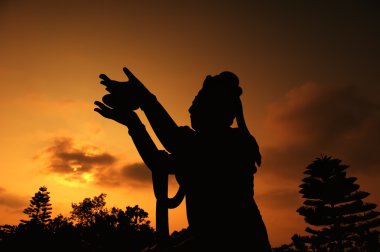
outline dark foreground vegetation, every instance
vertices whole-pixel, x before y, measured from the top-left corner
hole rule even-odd
[[[306,176],[302,181],[300,193],[305,200],[302,205],[297,211],[304,219],[306,223],[312,226],[305,229],[308,235],[300,235],[296,234],[291,238],[293,242],[273,250],[277,252],[312,252],[316,251],[321,252],[380,252],[379,231],[375,229],[380,226],[379,212],[375,210],[376,204],[363,202],[370,193],[359,190],[360,186],[355,183],[357,178],[347,176],[348,165],[343,165],[341,160],[327,156],[323,156],[314,160],[311,164],[307,166],[305,172]]]
[[[121,248],[124,251],[140,251],[145,247],[154,243],[155,239],[155,234],[154,230],[150,225],[147,212],[137,206],[132,207],[128,206],[124,210],[116,208],[107,209],[105,199],[107,194],[101,194],[92,198],[85,198],[81,203],[72,203],[72,210],[69,217],[65,217],[61,214],[54,218],[51,218],[51,208],[49,193],[46,187],[41,187],[31,200],[29,207],[23,211],[28,216],[28,220],[21,220],[19,225],[4,225],[0,227],[0,251],[111,251],[115,251]]]
[[[148,219],[148,213],[137,206],[128,206],[124,209],[114,208],[108,209],[105,202],[106,194],[101,194],[92,198],[86,198],[81,202],[72,204],[72,209],[68,218],[60,214],[54,218],[51,217],[52,209],[49,192],[46,187],[42,185],[32,198],[29,205],[23,212],[28,217],[16,225],[6,225],[0,226],[0,251],[95,251],[125,251],[136,252],[152,246],[156,243],[156,234]],[[356,184],[356,178],[347,176],[347,165],[342,165],[341,160],[323,156],[306,167],[306,176],[302,181],[300,193],[305,200],[302,206],[297,209],[298,214],[304,216],[305,222],[311,226],[304,229],[309,235],[302,235],[296,234],[291,237],[291,243],[273,249],[274,252],[380,252],[380,246],[379,239],[380,213],[376,210],[377,204],[363,202],[370,193],[359,190],[360,185]],[[186,229],[171,234],[172,240],[180,240],[186,237]]]

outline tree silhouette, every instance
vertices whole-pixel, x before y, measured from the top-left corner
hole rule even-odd
[[[137,205],[133,207],[127,206],[125,211],[115,207],[107,210],[105,200],[106,194],[102,193],[98,196],[91,198],[86,198],[81,202],[72,204],[71,216],[66,217],[61,214],[57,215],[55,218],[51,218],[51,208],[49,193],[46,187],[41,187],[35,195],[30,201],[30,206],[23,211],[29,216],[30,220],[21,220],[18,225],[0,225],[0,251],[89,251],[93,252],[102,251],[110,251],[123,249],[125,251],[138,252],[145,248],[151,247],[155,242],[155,231],[150,225],[147,213]]]
[[[133,207],[127,206],[125,211],[115,207],[107,210],[105,199],[107,195],[103,193],[92,198],[86,198],[81,202],[72,204],[72,208],[71,215],[69,219],[73,221],[77,236],[83,241],[82,246],[83,249],[91,249],[91,251],[103,251],[122,248],[128,251],[138,251],[154,242],[154,231],[148,219],[148,213],[141,209],[137,205]]]
[[[50,222],[47,229],[51,238],[51,242],[49,243],[53,246],[56,251],[70,251],[74,249],[78,250],[83,248],[81,237],[78,232],[70,218],[64,217],[61,213],[54,218]],[[59,248],[56,246],[59,245]]]
[[[105,199],[107,195],[103,193],[102,192],[99,196],[95,196],[93,199],[89,198],[85,198],[82,202],[78,203],[72,203],[71,219],[78,225],[84,226],[88,227],[92,225],[96,222],[96,219],[107,214],[107,210],[105,207],[106,204]]]
[[[305,172],[308,176],[304,178],[299,191],[306,199],[303,206],[297,209],[297,212],[304,217],[307,223],[314,226],[314,228],[307,227],[305,231],[311,235],[306,237],[294,236],[293,242],[297,241],[299,247],[303,247],[302,243],[306,243],[311,251],[344,251],[349,248],[361,248],[367,251],[378,251],[379,245],[379,232],[373,229],[380,226],[379,212],[375,210],[376,204],[362,202],[370,193],[358,190],[360,186],[354,183],[358,178],[347,176],[346,171],[349,166],[341,163],[342,161],[338,159],[326,156],[321,156],[308,165]]]
[[[50,192],[47,191],[47,187],[43,186],[38,189],[39,190],[30,201],[29,207],[25,208],[23,212],[23,213],[27,214],[30,219],[28,220],[21,220],[22,223],[27,224],[32,224],[45,226],[46,225],[51,221],[51,211],[52,209],[50,201],[50,195],[49,197]]]
[[[6,251],[20,251],[25,250],[26,246],[29,249],[36,249],[40,251],[48,251],[52,241],[52,237],[49,230],[49,224],[51,221],[51,217],[52,209],[50,201],[50,196],[46,186],[41,186],[31,199],[28,207],[23,210],[23,213],[27,215],[30,218],[26,220],[20,220],[20,224],[14,227],[5,241],[0,248]],[[11,231],[11,229],[7,230]]]
[[[125,217],[128,221],[129,219],[129,224],[132,228],[136,230],[136,231],[144,229],[146,226],[150,224],[150,221],[147,220],[148,214],[147,212],[140,208],[137,205],[133,207],[127,206],[125,213]]]

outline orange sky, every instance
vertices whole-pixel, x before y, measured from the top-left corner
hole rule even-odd
[[[0,224],[17,224],[29,200],[41,185],[45,185],[51,193],[54,215],[61,213],[68,216],[72,203],[103,193],[107,194],[107,205],[123,208],[137,204],[149,213],[154,225],[154,199],[149,173],[143,166],[125,127],[100,117],[93,110],[93,101],[100,99],[105,92],[97,76],[102,72],[115,79],[125,79],[121,68],[127,66],[159,99],[179,125],[189,125],[188,108],[207,74],[213,75],[225,70],[232,71],[239,76],[243,90],[242,98],[247,124],[259,143],[263,157],[263,163],[255,178],[255,196],[267,227],[272,245],[276,246],[289,242],[293,233],[302,233],[306,225],[296,210],[302,203],[298,190],[305,166],[321,154],[332,155],[350,166],[347,174],[357,177],[362,190],[370,192],[369,202],[380,204],[379,176],[380,108],[380,65],[380,20],[378,3],[362,3],[346,1],[341,4],[303,2],[260,4],[249,1],[180,1],[152,1],[146,4],[137,1],[9,1],[1,0],[0,5],[0,96],[1,119],[0,130]],[[170,211],[171,230],[178,230],[187,226],[183,203],[179,208]],[[177,187],[173,180],[172,191]]]

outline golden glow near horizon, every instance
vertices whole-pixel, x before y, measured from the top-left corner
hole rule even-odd
[[[119,80],[126,79],[121,69],[126,65],[155,94],[179,125],[189,125],[188,108],[207,75],[229,70],[239,75],[243,92],[242,98],[247,125],[258,140],[263,157],[263,163],[255,177],[255,196],[267,227],[273,247],[289,242],[293,233],[303,233],[306,225],[296,211],[302,202],[298,190],[305,166],[322,153],[339,158],[351,167],[348,173],[357,177],[362,189],[371,193],[368,202],[380,203],[378,166],[380,113],[378,100],[379,88],[378,61],[374,55],[379,55],[379,37],[371,19],[380,19],[370,6],[349,6],[340,13],[337,8],[325,8],[322,3],[299,3],[295,9],[280,2],[278,6],[268,4],[236,3],[232,1],[145,4],[126,1],[53,1],[1,1],[0,6],[0,54],[1,97],[0,152],[2,163],[0,170],[0,224],[16,224],[24,217],[22,211],[40,186],[45,185],[51,193],[54,214],[69,214],[71,204],[103,193],[107,194],[107,206],[123,208],[137,204],[148,212],[154,227],[155,203],[149,172],[143,165],[125,127],[101,117],[93,111],[93,102],[100,99],[106,93],[97,76],[102,73]],[[178,209],[170,210],[170,227],[172,232],[187,226],[184,203]],[[138,111],[149,132],[153,133],[142,112]],[[175,178],[171,178],[171,194],[176,190]]]

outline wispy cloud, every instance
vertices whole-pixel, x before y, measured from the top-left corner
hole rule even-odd
[[[0,206],[4,206],[8,208],[15,209],[19,209],[26,206],[28,201],[27,202],[27,198],[10,193],[4,188],[0,187]]]
[[[302,201],[300,196],[298,193],[298,189],[299,188],[295,187],[292,189],[275,189],[262,194],[256,194],[255,198],[258,201],[266,202],[264,204],[273,209],[278,209],[291,208],[291,212],[292,211],[294,210],[296,205],[301,205]]]
[[[312,83],[307,83],[291,90],[276,102],[271,105],[264,123],[265,129],[270,132],[269,144],[261,144],[261,150],[263,158],[263,165],[259,168],[258,175],[263,175],[257,182],[255,187],[256,193],[255,197],[259,203],[259,207],[266,210],[268,215],[266,222],[277,226],[277,230],[272,231],[275,235],[292,234],[298,229],[301,234],[305,225],[302,218],[296,213],[296,209],[300,207],[304,200],[298,191],[307,165],[311,163],[314,159],[322,154],[329,155],[342,160],[344,164],[349,165],[348,176],[357,176],[359,184],[365,188],[369,185],[376,185],[380,178],[378,171],[380,166],[380,160],[378,156],[380,152],[380,106],[378,101],[370,100],[361,95],[360,89],[354,86],[329,86]],[[371,201],[379,202],[380,196],[375,189],[369,193],[373,193]],[[264,178],[266,183],[261,182]]]
[[[265,122],[266,128],[271,132],[273,144],[262,149],[264,159],[263,164],[279,175],[293,176],[301,173],[306,165],[321,154],[331,155],[342,160],[357,172],[374,173],[380,165],[380,161],[377,157],[380,152],[380,131],[380,105],[363,97],[355,86],[347,86],[339,87],[308,83],[289,91],[282,100],[272,104]]]

